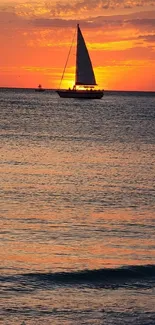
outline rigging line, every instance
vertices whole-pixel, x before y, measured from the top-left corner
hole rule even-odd
[[[72,41],[69,51],[65,65],[65,66],[63,70],[62,76],[60,81],[59,88],[60,90],[61,85],[64,75],[66,68],[69,58],[73,44],[75,36],[76,30],[75,28],[75,30]]]

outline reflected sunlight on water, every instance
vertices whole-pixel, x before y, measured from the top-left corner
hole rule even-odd
[[[153,95],[147,96],[120,94],[108,94],[100,101],[62,100],[54,93],[37,94],[27,90],[1,91],[1,100],[0,104],[1,114],[0,134],[1,142],[0,171],[1,182],[0,207],[1,214],[0,223],[1,249],[0,254],[1,276],[40,272],[46,274],[50,272],[89,270],[109,268],[116,269],[121,266],[144,265],[154,265],[155,255],[155,215],[154,211],[155,195],[155,178],[154,155],[155,133],[154,120],[155,116]],[[154,317],[152,303],[153,297],[150,293],[150,303],[145,304],[148,289],[143,293],[132,287],[132,292],[120,289],[113,292],[113,288],[101,290],[95,288],[89,289],[85,287],[78,288],[64,287],[60,285],[57,289],[49,288],[46,282],[36,289],[29,287],[29,283],[22,279],[19,287],[15,289],[13,279],[6,284],[2,277],[4,288],[2,306],[2,314],[6,322],[12,320],[13,325],[25,320],[27,324],[81,324],[125,324],[136,319],[136,324],[153,324]],[[7,311],[4,306],[10,298],[10,304]],[[139,316],[144,308],[146,313]],[[3,319],[0,324],[4,324]]]

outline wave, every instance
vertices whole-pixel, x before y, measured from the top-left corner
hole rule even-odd
[[[96,287],[115,288],[125,286],[151,287],[155,287],[155,265],[143,265],[139,266],[127,266],[116,268],[111,268],[88,270],[74,271],[70,272],[40,273],[29,273],[11,276],[0,277],[1,281],[17,282],[21,284],[27,285],[33,287],[40,287],[48,285],[54,285],[71,286],[83,285],[91,287]]]
[[[46,281],[57,284],[90,284],[94,285],[101,284],[105,285],[106,284],[110,284],[114,283],[121,284],[125,282],[129,283],[134,281],[142,282],[149,279],[155,283],[155,265],[147,265],[143,266],[129,266],[117,268],[108,268],[96,270],[97,269],[91,270],[85,270],[69,272],[44,273],[33,273],[25,274],[24,277],[28,277],[36,281]]]
[[[116,279],[135,278],[142,278],[146,277],[155,276],[155,265],[147,265],[145,266],[129,266],[117,268],[110,268],[89,270],[85,270],[69,272],[46,273],[33,273],[25,274],[25,276],[36,276],[50,278],[54,280],[54,279],[58,281],[59,280],[67,279],[72,281],[72,280],[93,281],[97,281],[110,279],[110,280],[114,278]]]

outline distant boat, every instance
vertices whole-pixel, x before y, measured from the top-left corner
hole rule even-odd
[[[77,40],[76,61],[76,68],[75,83],[72,89],[58,89],[57,92],[58,93],[60,97],[67,98],[73,98],[92,99],[99,99],[103,98],[104,90],[95,89],[93,88],[97,85],[92,65],[89,54],[87,49],[86,44],[79,26],[79,23],[77,26]],[[64,71],[61,80],[62,81],[64,75],[65,69],[64,67]],[[81,86],[84,89],[80,89]],[[66,62],[65,66],[65,68],[67,64]]]
[[[45,91],[45,89],[41,87],[43,86],[40,84],[37,86],[39,87],[34,90],[37,92],[41,92]]]

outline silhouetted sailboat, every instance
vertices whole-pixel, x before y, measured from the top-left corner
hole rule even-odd
[[[58,93],[60,97],[67,98],[75,98],[94,99],[101,99],[103,96],[104,92],[103,90],[95,89],[93,88],[97,85],[92,65],[86,45],[82,34],[78,23],[77,28],[77,41],[76,62],[76,69],[75,84],[72,89],[58,89],[57,92]],[[80,89],[80,86],[84,88],[85,89]],[[64,71],[63,74],[64,76]],[[63,80],[63,75],[62,78]]]
[[[45,91],[45,89],[41,87],[43,86],[40,84],[37,86],[39,87],[34,90],[37,92],[41,92]]]

